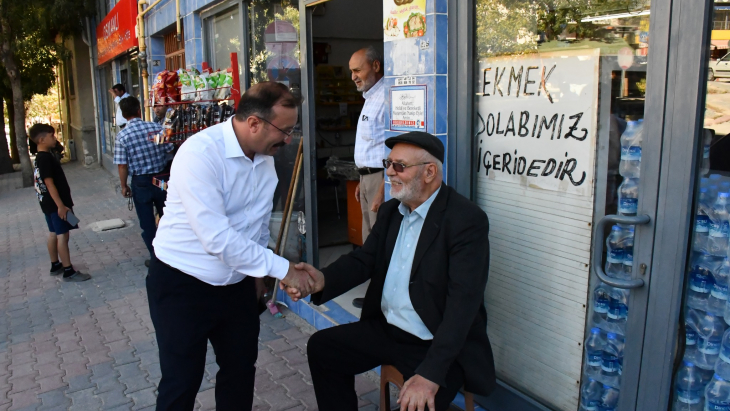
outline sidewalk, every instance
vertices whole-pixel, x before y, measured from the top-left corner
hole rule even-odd
[[[93,279],[82,283],[65,283],[48,274],[49,264],[45,243],[47,228],[32,188],[20,189],[20,173],[0,176],[0,356],[0,410],[153,410],[160,373],[158,353],[145,290],[145,260],[147,253],[137,225],[135,212],[127,210],[127,202],[114,189],[115,180],[107,171],[69,163],[64,166],[76,205],[75,212],[82,221],[79,230],[72,231],[70,245],[74,267],[92,275]],[[317,410],[305,351],[308,338],[315,329],[291,312],[285,319],[275,319],[267,312],[262,315],[254,406],[254,410]],[[214,386],[217,367],[214,354],[209,344],[205,374],[196,402],[196,409],[215,410]],[[376,384],[363,374],[356,378],[361,410],[377,410],[379,395]],[[126,228],[98,233],[87,227],[91,223],[118,217],[128,223]]]

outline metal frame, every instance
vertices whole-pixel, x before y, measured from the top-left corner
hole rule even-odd
[[[303,174],[304,178],[303,185],[305,197],[305,214],[307,233],[306,249],[309,263],[319,268],[317,212],[317,204],[316,167],[312,166],[316,164],[316,132],[315,109],[309,104],[314,102],[314,86],[313,77],[309,76],[314,73],[312,49],[309,47],[313,40],[312,33],[312,15],[313,7],[307,7],[308,2],[312,4],[312,0],[299,0],[300,22],[301,91],[304,98],[302,103],[303,157]]]
[[[636,410],[666,410],[673,392],[671,384],[675,364],[679,359],[677,346],[683,287],[689,247],[700,141],[697,137],[701,131],[704,113],[709,35],[712,0],[690,4],[678,1],[656,2],[658,18],[651,21],[659,26],[656,31],[665,36],[665,40],[655,34],[653,38],[668,45],[668,70],[665,82],[667,86],[665,116],[661,125],[664,129],[664,140],[661,149],[661,167],[657,203],[656,238],[662,240],[653,257],[654,270],[662,276],[651,284],[646,329],[639,385],[640,395],[636,403]]]
[[[475,0],[448,1],[448,41],[452,46],[448,48],[448,116],[447,183],[461,194],[471,199],[475,182],[472,171],[472,161],[475,150],[475,142],[473,138],[473,127],[474,99],[473,88],[476,64],[474,43],[475,17],[473,12]]]
[[[241,39],[241,52],[238,53],[238,59],[244,71],[241,75],[246,80],[241,83],[243,84],[241,92],[243,93],[249,87],[248,78],[249,68],[247,62],[249,61],[248,12],[248,3],[241,0],[232,0],[220,3],[199,12],[202,26],[201,31],[204,37],[202,42],[204,46],[204,58],[209,61],[212,54],[214,40],[211,35],[212,33],[210,19],[237,6],[239,14],[239,35]]]

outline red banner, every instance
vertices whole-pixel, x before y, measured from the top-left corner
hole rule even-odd
[[[98,56],[98,64],[100,65],[125,52],[130,48],[138,46],[135,29],[136,23],[136,19],[138,12],[136,0],[121,0],[102,21],[96,28]]]

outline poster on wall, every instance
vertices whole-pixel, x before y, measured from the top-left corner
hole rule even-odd
[[[528,187],[586,196],[592,196],[596,145],[597,120],[599,49],[520,56],[509,56],[486,59],[480,62],[478,77],[479,84],[477,126],[478,160],[474,166],[478,177],[522,185]]]
[[[427,111],[426,106],[427,87],[424,85],[415,85],[413,86],[394,86],[390,88],[390,104],[391,110],[390,123],[390,130],[395,131],[424,131],[426,123],[426,115]]]
[[[425,0],[383,0],[384,34],[384,42],[423,36],[427,29]]]

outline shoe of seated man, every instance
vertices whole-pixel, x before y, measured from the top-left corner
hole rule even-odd
[[[74,274],[68,277],[63,277],[63,281],[70,282],[82,282],[91,279],[91,275],[83,273],[79,272],[81,271],[76,271]]]
[[[356,308],[362,309],[363,304],[364,302],[364,298],[354,298],[352,302],[353,306]]]

